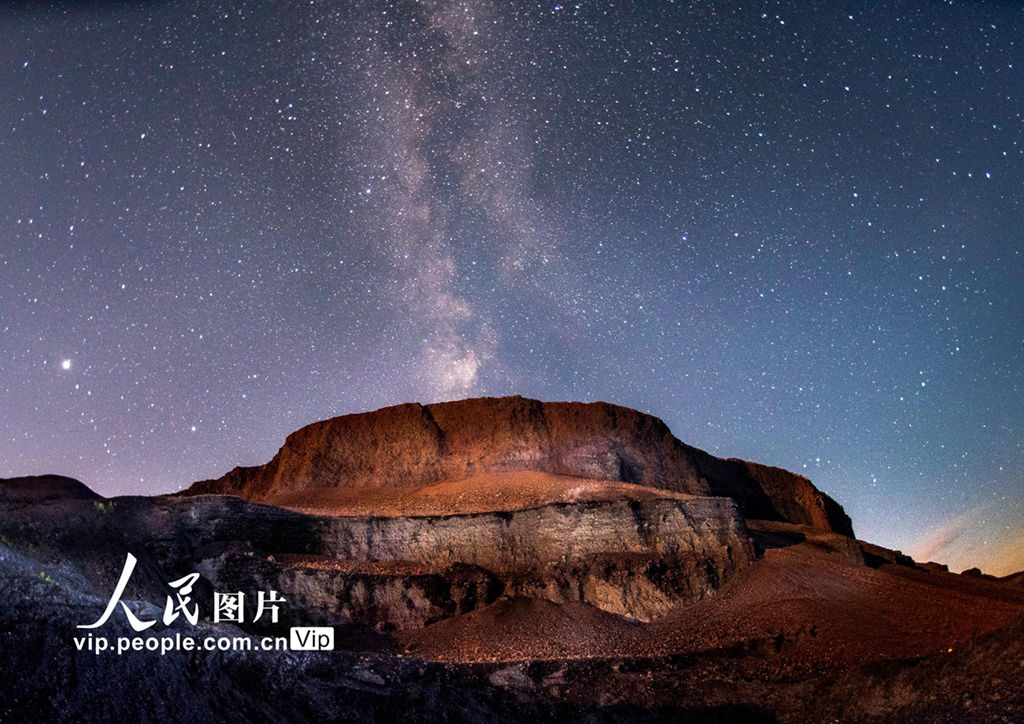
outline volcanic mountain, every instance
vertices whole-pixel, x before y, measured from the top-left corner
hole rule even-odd
[[[516,396],[467,400],[429,405],[408,404],[316,422],[290,435],[276,456],[267,465],[235,469],[220,479],[194,483],[186,494],[220,493],[238,495],[252,501],[335,514],[357,513],[404,514],[507,510],[558,500],[647,496],[666,497],[671,493],[732,498],[745,518],[785,521],[853,537],[852,524],[840,505],[814,487],[807,479],[784,470],[734,459],[723,460],[678,441],[659,418],[607,403],[543,402]]]
[[[6,671],[0,720],[127,718],[142,721],[542,720],[644,721],[1024,721],[1024,591],[1017,578],[958,574],[857,539],[842,507],[801,475],[751,462],[718,458],[681,442],[655,417],[605,403],[546,402],[510,397],[405,405],[317,422],[294,432],[266,465],[236,469],[174,495],[104,499],[76,481],[54,475],[0,481],[0,661]],[[101,617],[128,552],[139,562],[121,601],[139,617],[159,620],[170,582],[198,573],[191,596],[203,611],[211,610],[218,592],[274,591],[285,599],[281,622],[196,620],[138,635],[228,635],[243,640],[287,634],[292,626],[332,627],[336,650],[106,657],[70,646],[82,623]],[[132,635],[119,611],[109,624],[118,636]]]

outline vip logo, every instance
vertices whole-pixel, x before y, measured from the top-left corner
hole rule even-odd
[[[334,629],[330,627],[291,627],[290,632],[290,649],[294,651],[299,650],[334,650]]]

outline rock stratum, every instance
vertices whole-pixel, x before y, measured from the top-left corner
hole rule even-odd
[[[526,471],[587,480],[612,481],[698,496],[720,496],[735,499],[744,517],[791,522],[853,536],[852,524],[842,507],[801,476],[776,468],[735,459],[723,460],[678,441],[660,419],[626,408],[605,403],[546,402],[517,397],[482,398],[428,405],[411,403],[317,422],[294,432],[267,465],[236,468],[221,478],[194,483],[186,494],[234,494],[253,501],[297,507],[344,510],[347,501],[358,499],[363,491],[391,491],[390,500],[401,500],[403,493],[443,483]],[[500,505],[514,498],[515,491],[506,489]]]
[[[604,403],[546,403],[516,397],[397,407],[322,421],[292,433],[272,461],[192,485],[184,494],[106,499],[70,477],[46,476],[0,480],[0,721],[523,721],[1015,721],[1024,719],[1024,589],[1016,576],[961,575],[857,539],[843,508],[801,476],[755,463],[715,457],[679,442],[658,418]],[[119,609],[93,636],[154,638],[220,636],[243,642],[288,635],[291,626],[331,626],[337,639],[334,651],[237,651],[96,653],[72,643],[104,612],[129,552],[139,562],[120,600],[141,619],[160,621],[171,582],[198,573],[190,601],[208,614],[218,592],[274,591],[284,597],[281,621],[176,621],[135,634]]]

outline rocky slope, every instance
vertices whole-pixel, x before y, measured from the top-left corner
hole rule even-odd
[[[194,483],[186,494],[225,493],[272,504],[284,501],[300,508],[303,496],[315,498],[325,490],[343,488],[359,490],[411,489],[488,474],[529,471],[582,478],[617,481],[702,496],[723,496],[736,500],[744,517],[805,524],[851,536],[852,526],[842,507],[802,477],[780,469],[736,460],[723,460],[679,442],[660,419],[630,409],[603,403],[543,402],[517,397],[483,398],[427,405],[408,404],[317,422],[290,435],[275,457],[266,465],[236,469],[221,478]]]
[[[313,516],[224,496],[102,498],[66,477],[0,480],[0,666],[0,719],[7,721],[403,721],[776,721],[1014,721],[1024,714],[1020,685],[1022,590],[1012,582],[956,575],[806,524],[764,521],[749,526],[758,558],[743,564],[748,539],[727,499],[674,497],[557,503],[490,514],[364,517]],[[137,634],[145,640],[179,636],[229,636],[238,642],[284,634],[293,625],[332,625],[337,650],[98,654],[72,645],[80,624],[97,620],[109,599],[127,551],[140,560],[122,599],[139,617],[159,620],[171,581],[194,571],[201,574],[192,595],[204,616],[193,627],[183,621]],[[280,623],[210,623],[213,591],[253,591],[273,588],[286,596]],[[714,578],[730,547],[735,567],[713,596],[699,594]],[[648,623],[613,612],[619,603],[641,609],[651,603],[658,616]],[[120,612],[100,631],[108,637],[134,636]],[[668,612],[658,608],[668,593],[676,603]]]
[[[680,443],[658,419],[616,406],[504,398],[397,407],[315,423],[293,434],[270,463],[193,485],[185,495],[104,499],[77,481],[53,475],[0,481],[0,720],[267,721],[565,721],[1005,721],[1024,717],[1019,658],[1024,594],[1018,579],[959,574],[856,539],[843,509],[804,478],[777,468],[715,456]],[[291,626],[331,626],[336,651],[217,651],[99,654],[71,643],[103,612],[129,552],[139,560],[121,600],[135,615],[158,623],[171,599],[171,582],[199,574],[188,596],[204,615],[192,625],[180,619],[134,635],[119,608],[95,637],[166,641],[176,636],[225,637],[254,645],[264,636],[286,636]],[[210,621],[216,593],[269,591],[283,596],[281,620]]]
[[[435,516],[311,516],[224,496],[101,499],[79,483],[75,488],[56,478],[59,488],[35,485],[36,493],[28,496],[25,483],[6,481],[0,499],[5,511],[4,540],[18,540],[26,548],[75,550],[102,587],[113,588],[112,571],[137,540],[160,568],[176,575],[195,569],[218,590],[282,590],[304,621],[364,625],[387,631],[419,626],[491,603],[500,595],[529,595],[555,602],[582,601],[599,609],[638,620],[651,620],[683,602],[705,598],[750,562],[753,556],[752,542],[733,502],[718,498],[589,501],[553,504],[509,512]]]
[[[366,624],[380,630],[401,630],[424,625],[492,603],[500,596],[524,595],[559,603],[578,601],[634,620],[649,621],[686,602],[704,599],[746,566],[754,555],[751,541],[731,500],[711,499],[559,504],[502,513],[437,516],[354,517],[303,517],[303,525],[317,532],[306,535],[305,555],[282,556],[273,527],[277,519],[260,506],[233,513],[231,518],[262,521],[260,534],[251,533],[245,544],[257,561],[232,556],[206,556],[200,570],[217,586],[283,590],[307,621]],[[224,497],[204,496],[193,501],[167,501],[181,512],[221,508]]]

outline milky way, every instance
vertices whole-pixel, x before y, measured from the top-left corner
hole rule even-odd
[[[504,2],[342,3],[78,3],[4,5],[0,18],[0,475],[58,472],[80,478],[103,494],[157,493],[271,458],[289,432],[317,419],[399,403],[515,393],[545,399],[606,400],[658,415],[690,445],[800,471],[846,505],[860,536],[962,566],[978,563],[1000,572],[1024,567],[1024,460],[1022,454],[1024,99],[1024,14],[1010,4],[832,3],[814,8],[777,3],[516,4]]]

